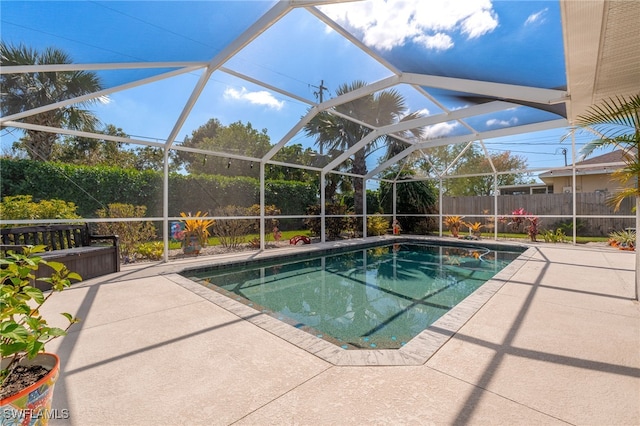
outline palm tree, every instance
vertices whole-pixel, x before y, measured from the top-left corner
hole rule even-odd
[[[45,72],[4,74],[0,76],[1,110],[3,116],[7,116],[102,90],[102,86],[98,77],[95,73],[83,71],[66,71],[64,72]],[[24,118],[26,123],[79,130],[94,131],[100,122],[93,113],[81,108],[84,104],[98,101],[95,99],[84,103],[51,110]],[[8,45],[2,42],[0,46],[0,66],[31,65],[68,64],[72,62],[68,54],[56,48],[48,48],[40,52],[22,45]],[[55,134],[26,129],[27,136],[23,141],[30,157],[35,160],[45,161],[49,159],[58,136]]]
[[[640,132],[640,93],[628,97],[620,96],[604,100],[600,104],[590,107],[587,112],[577,118],[576,124],[581,127],[586,128],[598,136],[596,140],[590,142],[580,151],[585,158],[598,148],[607,147],[615,147],[623,151],[623,160],[626,165],[612,174],[624,187],[612,197],[611,201],[617,211],[623,199],[632,196],[636,198],[636,234],[640,228],[640,160],[639,156]],[[638,300],[640,292],[640,249],[637,245],[636,237],[636,280],[635,299]]]
[[[397,199],[396,204],[397,210],[409,214],[422,214],[424,215],[435,212],[434,208],[437,203],[437,193],[431,180],[412,180],[416,175],[415,170],[403,170],[397,165],[387,170],[385,174],[384,180],[380,182],[380,187],[379,191],[380,203],[386,211],[391,211],[393,203],[393,185],[388,181],[395,180],[401,183],[397,185],[396,195]],[[422,224],[427,225],[431,219],[422,217],[413,217],[409,216],[400,218],[400,227],[406,232],[413,233],[419,231],[418,227]]]
[[[340,105],[334,109],[338,112],[352,117],[357,121],[379,127],[419,117],[419,113],[406,114],[407,109],[404,99],[400,93],[395,90],[388,90],[375,94],[370,94]],[[321,150],[330,151],[346,151],[369,134],[373,129],[362,124],[328,112],[321,112],[312,119],[305,127],[306,136],[316,137],[316,144]],[[399,141],[391,136],[383,135],[376,139],[366,147],[355,153],[349,164],[351,173],[361,176],[366,174],[367,170],[366,161],[367,155],[377,148],[383,142],[387,148],[387,156],[396,153]],[[362,208],[364,193],[360,178],[354,177],[353,182],[355,210],[356,214],[362,214]],[[350,84],[345,83],[336,90],[336,97],[366,86],[364,81],[355,81]],[[415,129],[404,133],[402,137],[418,136],[421,129]]]

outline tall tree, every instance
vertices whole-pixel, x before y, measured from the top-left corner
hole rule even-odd
[[[60,72],[46,72],[7,74],[0,75],[0,106],[3,116],[14,114],[99,91],[103,88],[96,73],[84,71],[62,71]],[[96,116],[84,107],[99,100],[93,99],[82,103],[51,110],[24,118],[26,123],[79,130],[94,131],[99,122]],[[66,64],[72,63],[70,56],[57,48],[48,48],[40,52],[22,45],[15,46],[0,42],[0,66]],[[58,137],[57,134],[26,129],[26,136],[21,142],[32,160],[45,161],[49,160]]]
[[[598,148],[613,147],[623,150],[623,159],[625,166],[620,169],[613,175],[624,187],[614,195],[611,201],[618,209],[623,199],[627,197],[636,197],[636,236],[640,226],[640,160],[639,156],[640,142],[640,93],[628,97],[620,96],[603,100],[599,104],[591,106],[586,112],[577,118],[576,123],[580,127],[585,128],[596,134],[597,138],[583,147],[582,154],[585,158]],[[638,301],[640,294],[640,250],[638,246],[636,237],[636,275],[635,298]]]
[[[182,145],[189,147],[213,151],[219,153],[225,153],[257,158],[263,157],[271,149],[270,139],[265,128],[261,131],[254,129],[249,121],[246,125],[239,121],[226,126],[222,125],[217,119],[211,119],[192,133],[192,137],[187,139]],[[250,161],[244,161],[218,155],[209,155],[186,152],[178,152],[178,159],[185,167],[189,173],[215,174],[230,176],[250,176],[257,177],[260,169]]]
[[[123,144],[115,141],[73,136],[66,136],[53,150],[50,159],[54,161],[59,161],[72,164],[85,165],[91,166],[98,165],[118,165],[122,167],[130,167],[132,162],[132,152],[128,151],[124,152],[122,148]],[[102,130],[95,132],[106,135],[122,137],[129,137],[122,129],[110,124]]]
[[[402,214],[422,214],[435,213],[438,195],[432,180],[412,180],[416,174],[414,170],[399,169],[399,165],[389,169],[384,176],[387,180],[380,181],[379,196],[379,201],[385,212],[392,212],[393,206],[393,184],[388,180],[397,180],[396,187],[396,207],[399,217],[401,228],[408,232],[424,232],[425,229],[418,230],[420,223],[424,222],[424,218],[418,217],[402,217]]]
[[[472,175],[478,173],[490,173],[492,170],[489,158],[498,172],[513,170],[526,170],[527,162],[525,158],[507,151],[500,153],[490,153],[488,158],[481,149],[475,145],[470,146],[463,154],[464,144],[458,144],[439,147],[430,151],[430,159],[440,173],[448,167],[448,175]],[[494,176],[490,175],[459,178],[444,179],[444,194],[448,196],[462,196],[491,195],[494,188]],[[497,183],[499,187],[504,186],[530,183],[531,179],[529,175],[524,173],[497,174]],[[451,164],[461,153],[463,153],[455,164]]]
[[[274,156],[273,160],[286,163],[310,166],[317,166],[318,158],[317,153],[310,148],[303,149],[301,143],[282,147]],[[306,169],[290,167],[286,167],[277,165],[267,165],[265,173],[265,178],[269,180],[286,180],[309,181],[318,181],[319,177],[317,172],[313,172]]]
[[[219,129],[223,126],[218,119],[212,118],[192,132],[191,136],[186,136],[181,146],[192,148],[200,148],[206,138],[213,139],[217,136]],[[198,154],[186,151],[176,151],[176,160],[179,165],[185,167],[188,171],[190,168],[192,163],[202,162],[206,162],[206,156],[203,154]]]
[[[56,145],[50,158],[53,161],[58,161],[73,164],[95,166],[95,165],[116,166],[127,169],[162,171],[164,162],[163,149],[149,146],[133,146],[130,144],[104,139],[87,138],[74,136],[63,137],[62,142]],[[121,129],[109,123],[103,130],[95,132],[106,135],[126,138],[130,136]],[[170,161],[170,170],[176,170],[175,162]],[[173,151],[170,151],[170,160],[173,160]]]
[[[407,107],[401,94],[395,90],[389,90],[367,95],[340,105],[335,108],[337,112],[352,117],[354,121],[345,118],[341,115],[335,115],[328,112],[322,112],[314,117],[305,127],[306,136],[315,137],[316,145],[323,151],[345,151],[352,147],[371,132],[371,128],[361,123],[366,123],[374,127],[379,127],[418,117],[417,113],[407,114]],[[366,157],[382,143],[387,143],[387,151],[389,155],[395,152],[394,147],[399,140],[390,135],[382,135],[364,148],[357,151],[352,157],[351,161],[347,162],[350,172],[356,175],[363,175],[367,174]],[[361,178],[353,177],[352,181],[354,192],[355,214],[361,214],[362,210],[364,191]],[[366,83],[362,81],[355,81],[349,84],[345,83],[336,89],[336,96],[340,96],[355,90],[365,87]],[[404,132],[401,136],[417,136],[421,129],[416,129],[412,132]]]

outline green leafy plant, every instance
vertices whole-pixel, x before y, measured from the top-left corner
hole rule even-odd
[[[552,243],[558,243],[558,242],[562,243],[566,242],[566,236],[564,232],[561,228],[557,228],[555,231],[551,230],[543,230],[540,234],[545,242]]]
[[[161,260],[163,256],[164,250],[164,246],[162,242],[157,241],[144,243],[139,244],[136,248],[136,255],[138,255],[142,258],[153,260]]]
[[[367,233],[370,235],[382,235],[386,234],[386,233],[389,228],[389,220],[381,215],[371,215],[373,216],[368,216],[367,221]]]
[[[81,281],[80,275],[67,269],[65,265],[59,262],[46,261],[37,254],[45,251],[46,245],[24,246],[21,253],[9,251],[6,258],[0,258],[0,281],[1,285],[0,294],[0,328],[1,342],[0,351],[2,358],[10,358],[10,362],[0,373],[0,377],[4,386],[18,362],[25,357],[32,359],[39,353],[44,351],[47,343],[56,338],[65,335],[70,326],[79,320],[68,313],[62,313],[69,323],[66,329],[59,328],[50,326],[45,318],[41,316],[40,309],[55,293],[60,292],[72,285],[71,280]],[[39,289],[33,286],[35,275],[41,265],[46,265],[51,268],[53,272],[49,277],[37,278],[38,281],[49,283],[52,291],[46,295]]]
[[[77,207],[74,203],[56,199],[33,201],[32,195],[17,195],[13,196],[5,196],[0,203],[0,216],[3,220],[18,219],[78,219],[81,217],[76,213]]]

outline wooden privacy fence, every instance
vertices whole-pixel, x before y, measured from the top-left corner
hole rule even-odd
[[[619,210],[615,213],[613,206],[607,204],[607,200],[610,195],[603,193],[576,193],[576,202],[577,228],[578,235],[605,236],[611,232],[635,226],[635,219],[619,216],[635,216],[632,210],[635,200],[629,198],[624,200]],[[515,210],[521,208],[530,213],[540,217],[542,229],[554,229],[560,226],[569,224],[572,220],[573,210],[573,194],[569,193],[561,194],[505,195],[497,196],[497,213],[498,217],[509,216]],[[443,215],[464,215],[467,221],[487,222],[491,218],[482,218],[481,215],[494,215],[495,196],[462,196],[458,197],[443,197],[442,208]],[[506,225],[499,225],[498,231],[503,232],[507,231]],[[594,217],[582,217],[585,216],[617,216],[612,218]]]

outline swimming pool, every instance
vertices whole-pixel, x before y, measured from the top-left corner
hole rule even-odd
[[[468,246],[429,244],[406,241],[401,243],[322,253],[306,258],[291,258],[277,259],[246,265],[187,271],[183,275],[225,296],[344,349],[399,349],[435,322],[514,260],[525,250],[521,247],[492,249],[480,246]]]

